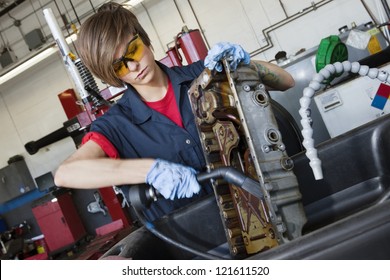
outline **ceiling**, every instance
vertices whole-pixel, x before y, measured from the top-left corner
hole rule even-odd
[[[54,44],[51,33],[43,14],[43,10],[47,8],[51,8],[65,37],[75,32],[80,24],[80,20],[93,13],[95,8],[108,0],[8,0],[0,0],[0,75],[2,76],[27,60]]]

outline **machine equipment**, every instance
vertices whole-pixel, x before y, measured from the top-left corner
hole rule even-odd
[[[303,51],[298,54],[290,56],[277,64],[292,75],[295,81],[295,86],[283,92],[275,91],[270,92],[271,97],[285,108],[290,113],[301,128],[300,121],[301,117],[298,112],[300,107],[299,100],[305,87],[309,84],[312,78],[317,72],[317,66],[323,67],[328,64],[343,60],[358,61],[362,65],[367,65],[371,67],[379,67],[389,62],[389,53],[390,49],[387,39],[378,30],[371,21],[367,23],[359,25],[352,29],[345,27],[339,28],[341,34],[328,36],[322,40],[319,45]],[[310,109],[313,122],[313,128],[316,132],[313,136],[316,143],[318,144],[333,137],[328,130],[326,121],[320,107],[312,106]],[[372,34],[370,43],[366,49],[358,49],[347,44],[349,36],[353,30],[356,30]],[[340,82],[345,81],[351,78],[351,74],[345,73],[338,77],[334,76],[331,82],[329,90],[338,86]],[[379,48],[375,48],[375,54],[370,47],[373,42]],[[331,115],[336,110],[332,110],[325,115]]]
[[[390,245],[388,237],[390,230],[389,176],[390,162],[386,157],[389,152],[389,116],[385,116],[334,139],[322,143],[315,149],[322,162],[323,181],[313,176],[304,150],[288,154],[283,140],[297,137],[278,126],[277,116],[267,93],[263,87],[253,66],[240,66],[236,72],[211,73],[205,70],[194,83],[189,94],[203,145],[204,154],[207,161],[207,171],[198,175],[198,180],[211,179],[215,193],[152,223],[144,220],[144,226],[136,230],[107,252],[104,256],[115,255],[137,259],[216,259],[389,259]],[[227,177],[225,171],[232,169],[241,174],[238,180]],[[141,194],[147,202],[144,207],[158,196]],[[251,181],[251,189],[244,185],[246,181]],[[307,146],[309,153],[314,147]],[[257,187],[257,193],[252,190],[253,186]],[[304,131],[306,144],[308,134]],[[128,195],[135,197],[134,191]]]
[[[222,74],[227,79],[205,72],[191,87],[189,95],[202,141],[208,169],[212,170],[221,166],[232,166],[258,181],[263,197],[255,197],[251,194],[223,181],[214,181],[213,183],[230,250],[233,255],[246,255],[260,252],[274,247],[281,243],[299,236],[306,219],[300,200],[301,198],[295,176],[292,171],[292,163],[286,152],[286,148],[273,113],[272,104],[254,64],[249,67],[241,67],[232,74],[229,70],[229,65],[225,66],[226,73]]]

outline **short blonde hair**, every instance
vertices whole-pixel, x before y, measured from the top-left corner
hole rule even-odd
[[[81,26],[76,43],[78,53],[81,60],[90,71],[97,77],[110,85],[117,87],[123,86],[123,81],[117,77],[113,69],[112,65],[117,47],[128,39],[130,35],[138,34],[146,46],[150,47],[151,43],[149,37],[134,14],[123,6],[114,2],[110,2],[103,5],[99,8],[97,13],[88,18]]]

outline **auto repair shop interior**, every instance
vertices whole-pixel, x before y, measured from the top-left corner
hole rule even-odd
[[[0,126],[2,130],[0,137],[0,227],[2,260],[95,260],[107,258],[132,259],[249,259],[390,259],[390,115],[390,63],[390,8],[387,0],[298,0],[294,1],[234,0],[199,0],[195,1],[159,0],[113,1],[124,5],[134,13],[150,37],[155,59],[169,67],[189,65],[205,58],[209,49],[220,41],[241,45],[251,59],[270,62],[287,71],[295,81],[295,85],[283,92],[266,88],[252,67],[240,64],[236,70],[229,70],[226,59],[222,73],[205,70],[192,84],[188,93],[207,167],[197,178],[212,185],[213,192],[152,222],[142,214],[142,209],[161,199],[151,188],[136,184],[128,188],[110,186],[94,189],[67,188],[54,184],[55,173],[60,164],[78,149],[91,124],[119,101],[125,89],[110,86],[91,74],[78,57],[77,36],[81,26],[106,0],[0,0]]]

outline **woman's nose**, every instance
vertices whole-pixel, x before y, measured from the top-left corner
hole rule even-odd
[[[139,62],[135,61],[127,61],[127,64],[129,71],[136,71],[139,65]]]

